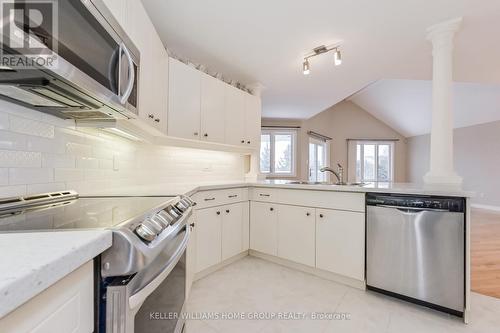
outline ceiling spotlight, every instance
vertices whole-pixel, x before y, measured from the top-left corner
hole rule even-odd
[[[310,66],[308,60],[309,59],[304,59],[303,66],[303,74],[306,75],[310,74]]]
[[[308,54],[304,57],[303,64],[303,74],[305,75],[309,75],[310,73],[310,66],[309,59],[317,56],[331,51],[335,51],[334,54],[334,62],[335,66],[339,66],[342,62],[341,53],[339,49],[340,45],[341,45],[342,41],[335,44],[329,46],[321,45],[315,48]]]
[[[335,50],[334,57],[334,62],[335,66],[337,66],[341,65],[342,61],[340,50],[339,51],[337,47]]]

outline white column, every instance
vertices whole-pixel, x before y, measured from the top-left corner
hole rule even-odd
[[[432,53],[433,57],[432,105],[432,122],[430,156],[430,170],[424,177],[424,182],[431,184],[458,184],[462,183],[462,178],[455,173],[453,163],[453,122],[452,99],[453,67],[453,39],[455,34],[458,30],[462,21],[461,17],[438,24],[427,29],[427,39],[432,43],[433,49]]]

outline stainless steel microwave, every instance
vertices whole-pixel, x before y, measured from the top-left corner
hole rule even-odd
[[[54,17],[31,25],[29,1],[12,0],[13,14],[1,17],[3,35],[1,39],[2,59],[0,66],[0,98],[12,102],[66,119],[98,120],[135,118],[138,114],[139,75],[140,67],[140,53],[101,0],[51,0],[56,10],[49,9]],[[44,50],[56,55],[56,65],[44,64],[26,68],[19,68],[9,65],[5,59],[19,57],[28,59],[33,54],[23,54],[23,48],[17,48],[11,39],[16,38],[11,29],[16,29],[22,34],[21,41],[30,39],[41,45],[41,54]]]

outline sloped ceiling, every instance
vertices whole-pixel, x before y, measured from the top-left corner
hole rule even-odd
[[[403,135],[409,137],[429,133],[431,129],[432,95],[432,82],[425,80],[380,80],[354,95],[349,100],[361,107]],[[453,101],[454,127],[458,128],[500,120],[500,85],[469,83],[453,83]]]
[[[462,15],[465,22],[456,38],[455,77],[456,81],[489,84],[500,83],[500,39],[497,35],[500,30],[500,0],[404,0],[312,0],[308,1],[268,0],[237,1],[233,0],[201,1],[197,0],[142,0],[163,41],[170,51],[245,83],[261,82],[265,87],[263,94],[263,117],[308,118],[326,109],[379,79],[431,80],[431,45],[425,38],[426,27]],[[302,57],[317,45],[333,43],[342,39],[343,65],[334,68],[331,55],[325,55],[311,60],[311,74],[305,77],[301,71]]]

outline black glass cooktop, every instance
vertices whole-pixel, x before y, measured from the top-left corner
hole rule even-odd
[[[136,217],[149,212],[151,210],[168,204],[174,197],[162,196],[164,197],[81,197],[77,199],[70,200],[8,212],[0,212],[0,232],[29,231],[83,229],[108,228],[115,226]]]

